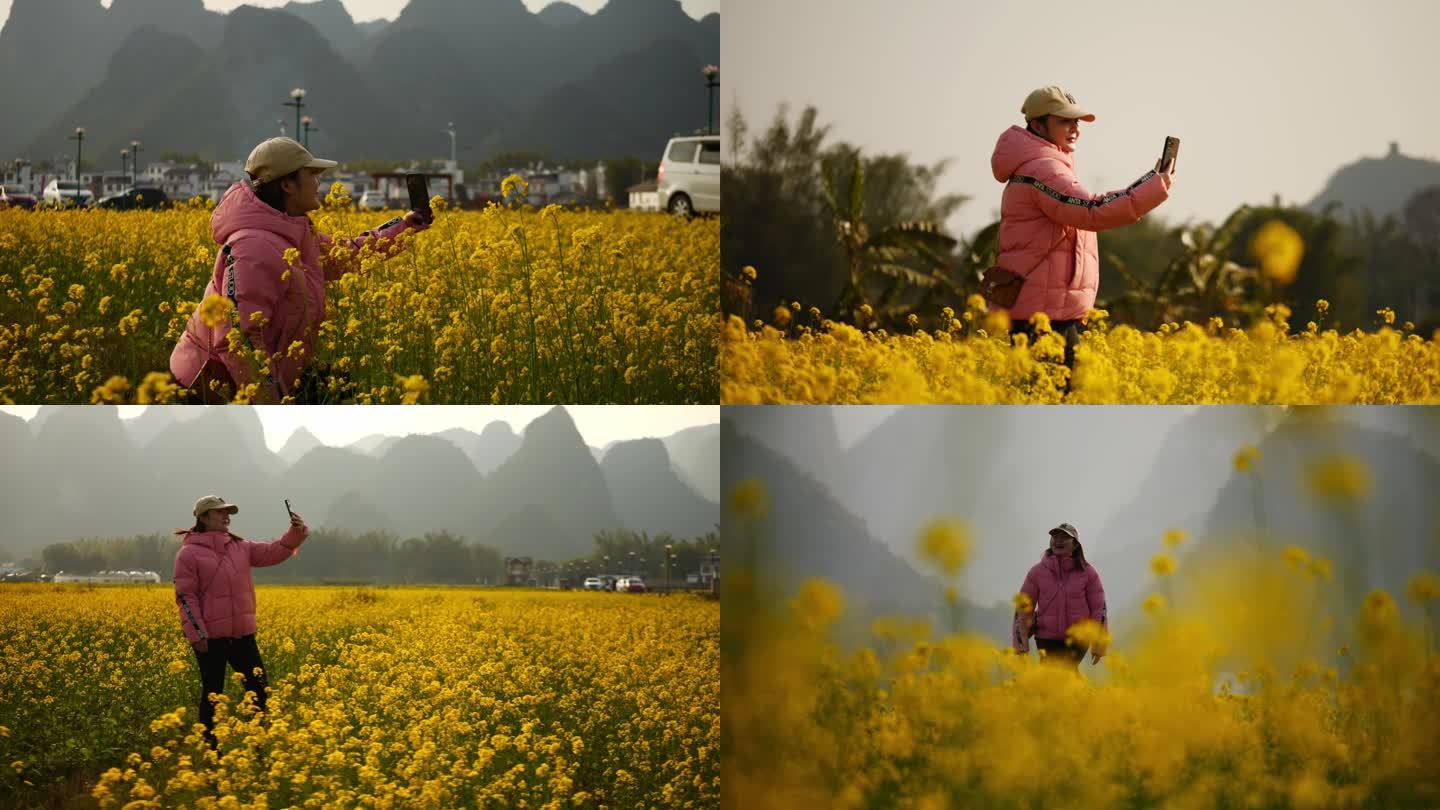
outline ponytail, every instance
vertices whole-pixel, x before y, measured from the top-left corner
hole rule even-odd
[[[1075,570],[1083,570],[1087,567],[1087,563],[1085,559],[1083,548],[1079,541],[1072,539],[1074,550],[1072,553],[1072,558],[1075,562]]]
[[[189,529],[177,529],[173,530],[173,535],[182,537],[190,533],[196,533],[205,531],[203,524],[199,518],[197,517],[195,526]]]

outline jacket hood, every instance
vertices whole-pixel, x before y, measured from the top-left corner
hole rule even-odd
[[[312,226],[307,216],[292,216],[276,210],[258,198],[246,181],[237,181],[226,191],[221,201],[212,214],[211,223],[211,234],[216,244],[224,245],[237,231],[244,229],[256,229],[275,233],[296,247],[300,248]]]
[[[1020,126],[1016,125],[1009,128],[999,136],[992,157],[992,174],[998,182],[1007,183],[1023,164],[1039,158],[1051,158],[1060,160],[1073,171],[1074,167],[1073,155],[1063,151],[1051,143]]]

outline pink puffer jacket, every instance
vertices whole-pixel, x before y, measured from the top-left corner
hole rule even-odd
[[[996,180],[1007,184],[1002,197],[997,266],[1027,277],[1015,305],[1007,312],[1013,321],[1027,321],[1035,312],[1044,312],[1053,320],[1085,319],[1094,305],[1099,285],[1098,231],[1134,223],[1168,198],[1169,178],[1150,171],[1126,189],[1095,196],[1082,187],[1075,177],[1073,156],[1021,126],[1012,126],[999,137],[992,158],[992,171]]]
[[[256,601],[250,568],[276,565],[290,558],[307,537],[308,529],[291,528],[278,541],[254,542],[239,538],[225,531],[187,533],[175,558],[174,583],[181,624],[187,639],[193,644],[200,638],[242,637],[256,632]]]
[[[1057,560],[1047,548],[1041,560],[1029,570],[1021,589],[1031,600],[1037,613],[1036,639],[1065,640],[1068,628],[1086,618],[1096,620],[1108,629],[1108,620],[1103,587],[1097,570],[1089,564],[1081,571],[1074,570],[1069,560],[1063,571]],[[1021,614],[1017,612],[1013,623],[1012,643],[1016,652],[1028,652],[1029,640],[1025,633],[1026,625]]]
[[[423,230],[429,226],[411,225],[399,217],[355,238],[336,241],[327,235],[314,233],[309,217],[288,215],[269,206],[257,197],[248,183],[241,181],[229,188],[211,216],[211,235],[220,248],[202,299],[218,293],[235,301],[240,323],[252,346],[274,357],[270,374],[279,391],[270,393],[272,400],[289,393],[313,352],[316,333],[326,314],[324,284],[358,268],[357,252],[369,241],[378,240],[373,248],[388,259],[399,247],[393,240],[408,229]],[[210,359],[221,361],[239,386],[255,382],[248,366],[228,350],[227,335],[231,326],[208,327],[196,308],[170,359],[171,372],[180,384],[191,388]],[[300,256],[293,269],[283,259],[287,248],[295,248]],[[302,344],[297,356],[287,356],[287,351],[296,340]],[[250,316],[258,311],[264,318],[263,324],[254,324]]]

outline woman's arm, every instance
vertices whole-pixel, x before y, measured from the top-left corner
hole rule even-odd
[[[320,246],[320,260],[326,281],[333,281],[359,268],[359,253],[362,247],[369,244],[373,253],[385,261],[399,253],[398,235],[411,230],[418,232],[428,229],[429,223],[417,212],[412,211],[402,218],[394,218],[375,229],[364,232],[356,237],[337,240],[326,234],[317,234]]]
[[[258,542],[246,541],[252,567],[265,567],[275,565],[287,560],[295,554],[308,535],[308,528],[302,522],[299,526],[294,525],[278,540],[266,542]]]
[[[1011,181],[1031,186],[1038,207],[1052,221],[1080,229],[1097,232],[1134,223],[1168,198],[1169,177],[1151,171],[1125,189],[1095,196],[1084,188],[1065,165],[1057,160],[1045,160],[1032,165],[1027,173],[1017,174]]]
[[[1103,587],[1098,572],[1091,566],[1089,570],[1090,575],[1087,579],[1085,594],[1090,613],[1090,618],[1098,622],[1108,631],[1108,615]],[[1096,661],[1107,652],[1104,643],[1092,647],[1092,652],[1095,656]]]
[[[1017,653],[1026,654],[1030,651],[1028,636],[1029,622],[1039,620],[1033,614],[1034,607],[1038,598],[1038,584],[1034,581],[1033,570],[1027,574],[1020,591],[1030,599],[1031,611],[1016,611],[1012,625],[1012,645]]]
[[[250,346],[241,346],[242,351],[251,348],[265,352],[269,359],[269,378],[279,386],[269,392],[277,403],[280,395],[290,390],[301,371],[303,360],[285,356],[278,329],[277,313],[292,283],[299,285],[298,295],[304,296],[303,282],[285,274],[296,272],[285,263],[281,250],[260,237],[238,239],[231,243],[225,269],[222,273],[220,294],[234,301],[241,330]],[[244,362],[225,351],[227,368],[238,385],[264,381],[256,379],[251,362]]]
[[[199,595],[199,578],[191,555],[184,554],[182,548],[182,553],[177,554],[175,562],[174,585],[176,599],[183,631],[189,643],[203,650],[208,644]]]

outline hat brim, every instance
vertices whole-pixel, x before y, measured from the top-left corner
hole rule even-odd
[[[1060,527],[1057,527],[1050,530],[1050,535],[1060,534],[1071,538],[1078,541],[1078,537],[1070,532]]]
[[[1088,122],[1092,122],[1096,120],[1096,115],[1084,110],[1077,105],[1069,105],[1051,114],[1062,118],[1083,120]]]
[[[311,158],[313,159],[301,168],[308,169],[316,169],[325,170],[334,168],[338,165],[337,161],[315,158]]]
[[[237,505],[231,504],[227,504],[219,507],[214,507],[204,511],[221,511],[233,515],[238,513],[239,509]],[[196,515],[197,517],[204,512],[202,512]]]

